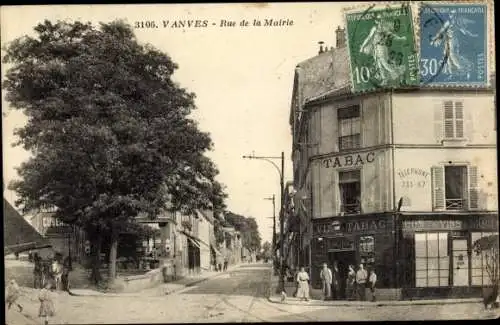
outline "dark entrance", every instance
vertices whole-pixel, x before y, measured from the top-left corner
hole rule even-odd
[[[352,264],[355,268],[356,260],[355,251],[346,251],[328,252],[328,256],[329,266],[333,269],[334,262],[337,262],[339,273],[338,277],[340,286],[338,290],[338,294],[337,299],[347,299],[346,294],[346,283],[348,271],[348,266]]]

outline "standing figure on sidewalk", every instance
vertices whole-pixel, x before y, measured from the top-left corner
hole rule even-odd
[[[39,296],[40,305],[39,312],[39,318],[40,316],[44,320],[44,324],[47,325],[49,324],[49,318],[54,316],[55,314],[55,309],[50,290],[51,288],[51,284],[47,283],[43,289],[41,289]]]
[[[335,260],[332,272],[332,298],[335,300],[339,300],[340,298],[340,286],[339,273],[337,260],[336,262]]]
[[[68,256],[67,255],[64,259],[62,269],[62,274],[61,279],[63,290],[69,292],[69,274],[72,269],[71,260],[72,259]]]
[[[300,267],[300,271],[297,275],[298,288],[297,297],[301,300],[309,301],[309,276],[304,267]]]
[[[367,273],[363,266],[363,264],[360,264],[358,270],[356,274],[356,287],[359,300],[364,301],[366,298],[366,289]]]
[[[42,261],[38,253],[34,253],[33,258],[34,267],[33,271],[34,281],[34,289],[38,289],[43,287],[43,278],[42,271],[43,273],[42,267],[43,269]]]
[[[228,259],[227,255],[224,259],[224,271],[226,271],[228,266]]]
[[[348,272],[346,282],[346,293],[345,293],[347,300],[354,300],[355,298],[356,288],[355,290],[356,282],[356,273],[354,269],[353,265],[349,265],[348,268]]]
[[[375,272],[373,268],[371,270],[370,268],[370,273],[368,281],[370,290],[372,295],[372,301],[375,302],[376,300],[375,285],[377,281],[377,277]]]
[[[323,299],[328,301],[331,297],[332,276],[332,272],[329,267],[328,269],[327,263],[323,263],[323,267],[320,273],[320,277],[322,282],[322,287]]]
[[[17,283],[13,278],[9,283],[6,289],[6,297],[5,301],[7,305],[8,309],[10,309],[13,304],[17,305],[19,312],[23,312],[23,307],[18,303],[18,299],[21,295],[21,291]]]

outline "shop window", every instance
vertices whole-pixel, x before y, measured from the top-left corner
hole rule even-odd
[[[480,254],[476,254],[476,252],[472,252],[471,257],[471,278],[472,282],[471,284],[476,286],[491,285],[491,280],[488,273],[486,266],[488,260],[485,253]],[[489,233],[473,232],[471,235],[471,240],[472,246],[475,241],[483,237],[494,235],[494,233]]]
[[[448,244],[448,233],[415,233],[415,271],[416,287],[426,287],[449,286],[449,267]]]
[[[462,166],[453,165],[441,167],[441,166],[432,167],[433,195],[433,208],[436,210],[454,210],[477,209],[478,205],[479,190],[478,183],[478,169],[474,166]]]
[[[361,236],[359,240],[359,252],[361,259],[361,263],[365,265],[368,269],[373,267],[375,260],[374,237],[372,236]]]
[[[361,145],[361,129],[360,106],[356,105],[352,106],[338,109],[339,150],[341,151],[350,149],[359,148]]]
[[[341,211],[345,214],[357,214],[361,213],[361,206],[360,202],[361,193],[360,174],[360,170],[355,170],[353,171],[339,172],[339,187],[341,202]]]

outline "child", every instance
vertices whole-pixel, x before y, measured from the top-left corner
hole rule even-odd
[[[19,287],[17,283],[13,278],[9,283],[7,287],[6,294],[7,292],[6,299],[6,304],[8,305],[8,309],[10,309],[12,305],[12,304],[16,304],[19,310],[19,312],[23,312],[23,308],[17,301],[20,296],[21,292]]]
[[[44,288],[40,291],[39,298],[40,302],[39,317],[43,317],[45,321],[44,322],[45,325],[48,325],[49,321],[49,317],[53,317],[55,315],[55,311],[54,304],[50,295],[50,291],[51,285],[50,283],[47,283]]]

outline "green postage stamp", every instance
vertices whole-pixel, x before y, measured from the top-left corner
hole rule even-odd
[[[374,5],[368,8],[345,13],[347,32],[347,37],[350,60],[352,87],[354,92],[370,91],[379,88],[396,88],[412,86],[417,86],[419,82],[418,60],[415,42],[411,9],[407,4],[376,9]]]

